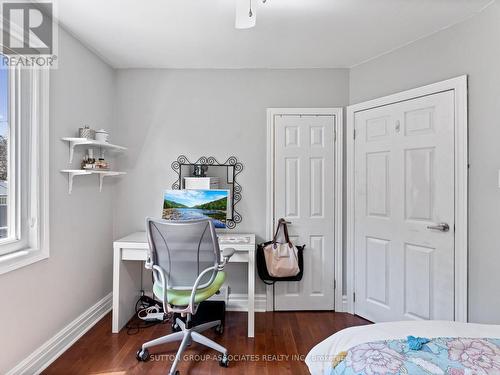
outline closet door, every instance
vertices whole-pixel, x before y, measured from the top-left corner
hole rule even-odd
[[[454,321],[454,93],[449,91],[358,112],[355,117],[355,313],[375,322],[401,320],[441,319]]]
[[[289,226],[290,239],[297,245],[306,245],[304,253],[304,276],[300,282],[283,282],[275,284],[275,310],[333,310],[334,305],[334,142],[335,116],[329,115],[276,115],[274,125],[275,155],[274,165],[275,201],[274,214],[275,228],[278,219],[282,217],[293,223]]]

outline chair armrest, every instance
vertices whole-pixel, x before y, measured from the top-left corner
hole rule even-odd
[[[233,248],[225,248],[221,251],[222,253],[223,258],[229,260],[234,254],[236,250]]]
[[[222,271],[229,260],[234,254],[236,250],[233,248],[223,248],[225,249],[221,250],[222,259],[222,263],[219,263],[218,268],[219,271]]]

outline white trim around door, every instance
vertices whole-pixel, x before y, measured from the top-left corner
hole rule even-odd
[[[275,153],[274,146],[274,120],[275,116],[286,115],[308,115],[331,116],[335,116],[334,143],[335,141],[334,154],[334,174],[334,208],[334,228],[332,228],[334,235],[334,266],[335,284],[334,288],[335,298],[335,311],[342,311],[343,306],[342,283],[342,237],[343,219],[342,215],[343,197],[343,112],[342,108],[268,108],[267,113],[267,168],[266,173],[267,177],[266,204],[266,239],[272,238],[273,234],[274,192],[274,157]],[[267,286],[266,291],[267,311],[273,311],[273,303],[272,286]]]
[[[467,288],[468,256],[468,208],[467,204],[468,184],[468,131],[467,108],[467,76],[461,76],[452,79],[353,105],[347,108],[347,140],[346,147],[347,167],[346,176],[347,180],[346,193],[346,254],[347,266],[346,273],[347,311],[354,314],[354,260],[355,212],[354,208],[355,200],[354,189],[355,185],[354,176],[355,157],[354,138],[354,119],[356,112],[362,111],[421,97],[447,91],[454,91],[455,129],[455,143],[454,147],[455,167],[455,321],[467,322],[468,292]],[[337,280],[342,277],[336,275]]]

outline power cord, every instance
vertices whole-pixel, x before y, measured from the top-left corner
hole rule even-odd
[[[164,315],[163,310],[157,303],[156,305],[148,307],[139,311],[137,314],[138,318],[139,318],[147,322],[156,321],[163,321],[164,319]]]
[[[141,290],[141,295],[135,306],[135,311],[136,315],[126,325],[128,335],[135,335],[142,329],[148,328],[160,324],[164,324],[171,320],[172,314],[164,313],[161,307],[161,303],[152,298],[146,296],[144,290]],[[136,320],[140,318],[140,322]]]

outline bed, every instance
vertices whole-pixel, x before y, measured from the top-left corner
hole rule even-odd
[[[316,345],[308,354],[305,361],[312,375],[363,374],[373,375],[378,374],[488,374],[500,374],[500,325],[489,325],[442,321],[406,321],[375,324],[348,328],[338,332]],[[418,351],[409,351],[407,339],[408,335],[431,340]],[[386,356],[387,361],[382,363],[385,366],[379,366],[368,357],[375,354],[381,356]],[[445,363],[453,360],[452,365]]]

